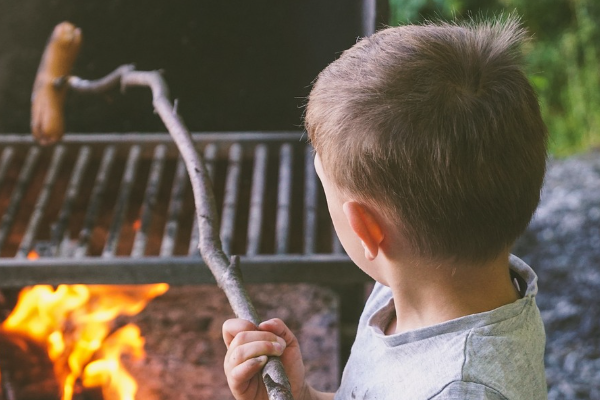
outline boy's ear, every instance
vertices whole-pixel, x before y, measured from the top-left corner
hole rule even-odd
[[[343,204],[343,211],[348,221],[351,228],[361,241],[365,251],[365,257],[372,261],[378,254],[380,245],[384,238],[383,230],[375,217],[370,210],[359,203],[354,201],[348,201]]]

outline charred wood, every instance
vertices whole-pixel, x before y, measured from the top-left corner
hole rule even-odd
[[[0,332],[0,367],[2,374],[2,387],[3,395],[6,400],[60,400],[60,386],[55,377],[53,365],[47,354],[46,350],[40,345],[31,339],[19,334],[6,332]]]

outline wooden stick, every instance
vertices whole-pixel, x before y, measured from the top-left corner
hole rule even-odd
[[[193,192],[199,235],[199,250],[206,264],[210,269],[218,285],[225,293],[236,316],[250,321],[257,326],[261,321],[243,285],[239,263],[239,257],[233,256],[229,259],[222,249],[219,233],[217,214],[214,195],[208,171],[203,161],[195,149],[190,133],[169,99],[168,87],[158,71],[141,72],[134,70],[132,66],[126,65],[118,68],[106,77],[96,81],[89,81],[74,77],[63,78],[58,81],[70,89],[78,92],[97,93],[102,92],[120,84],[122,88],[134,86],[143,86],[151,88],[154,110],[158,113],[178,148],[186,167],[190,179]],[[283,367],[278,357],[270,357],[262,372],[263,378],[270,400],[293,400],[291,388]],[[62,110],[62,104],[47,103],[46,106]],[[63,89],[54,86],[58,91]]]

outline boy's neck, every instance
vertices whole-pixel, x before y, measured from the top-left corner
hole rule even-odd
[[[389,271],[394,271],[385,278],[393,294],[396,313],[386,330],[386,334],[399,333],[434,325],[468,315],[489,311],[517,300],[519,296],[510,277],[508,258],[509,254],[508,250],[494,260],[484,264],[470,266],[407,262],[394,262]]]

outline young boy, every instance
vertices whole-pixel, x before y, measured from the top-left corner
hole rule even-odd
[[[535,400],[547,398],[543,356],[546,335],[535,300],[537,277],[528,265],[509,253],[511,246],[526,227],[538,203],[545,169],[547,133],[533,89],[520,68],[518,47],[526,35],[517,20],[468,25],[434,24],[388,28],[360,41],[320,74],[310,94],[306,115],[306,128],[316,152],[315,166],[322,183],[337,234],[351,259],[377,282],[360,319],[357,336],[339,388],[335,394],[319,393],[307,384],[297,340],[281,320],[270,320],[257,327],[241,319],[228,320],[222,329],[228,350],[224,368],[232,391],[237,400],[267,399],[259,373],[269,354],[281,356],[296,400],[333,399],[339,400],[362,399],[486,399]]]

